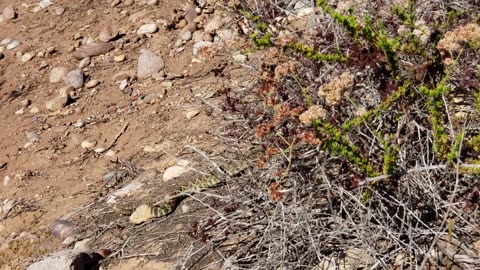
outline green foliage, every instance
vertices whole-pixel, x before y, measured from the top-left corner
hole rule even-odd
[[[345,27],[355,39],[358,37],[358,31],[360,27],[358,22],[355,16],[351,15],[345,15],[338,12],[334,9],[329,6],[327,1],[325,0],[318,0],[317,5],[323,9],[325,13],[329,14],[335,21]]]
[[[320,119],[316,119],[314,123],[316,130],[322,134],[327,135],[328,139],[323,143],[322,147],[331,151],[333,155],[336,155],[345,158],[354,164],[358,166],[363,173],[368,176],[374,176],[379,174],[376,172],[366,158],[361,155],[358,147],[349,142],[347,138],[342,135],[341,131],[337,128],[328,123],[323,123]]]
[[[465,133],[463,129],[456,137],[455,140],[454,145],[451,147],[449,152],[447,156],[447,164],[450,165],[456,162],[459,157],[460,148],[463,141],[464,135]]]
[[[445,117],[443,96],[448,93],[450,89],[445,85],[447,75],[435,88],[431,89],[425,86],[421,86],[419,90],[421,94],[425,96],[427,100],[426,103],[428,111],[430,115],[432,126],[434,142],[433,149],[436,154],[439,158],[443,159],[447,158],[446,153],[448,146],[448,136],[445,130],[445,126],[444,117]]]
[[[389,134],[387,139],[386,140],[380,139],[381,143],[383,146],[385,152],[383,156],[383,166],[382,168],[383,174],[392,174],[394,170],[396,167],[396,160],[399,150],[398,146],[395,146],[390,143],[393,139],[393,134]]]
[[[338,62],[345,62],[347,61],[347,57],[343,55],[339,52],[338,54],[323,54],[318,52],[313,48],[309,46],[299,42],[296,43],[287,45],[287,47],[292,49],[297,52],[299,52],[305,55],[306,57],[315,61],[319,61],[321,62],[325,61]]]
[[[400,41],[396,38],[389,38],[385,31],[383,29],[379,32],[378,36],[377,47],[381,49],[386,57],[387,61],[392,73],[392,75],[396,76],[398,72],[398,60],[396,54],[396,52],[400,45]]]
[[[254,33],[250,35],[250,37],[252,40],[256,48],[262,49],[268,47],[272,45],[272,44],[271,40],[272,34],[268,32],[269,33],[264,34]]]
[[[398,18],[404,22],[406,26],[413,30],[415,26],[415,0],[409,0],[406,9],[400,6],[396,5],[392,6],[392,11]]]

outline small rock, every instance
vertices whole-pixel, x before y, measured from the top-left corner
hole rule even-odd
[[[114,23],[109,23],[103,27],[98,37],[100,41],[105,42],[107,42],[117,37],[117,36],[119,32]]]
[[[166,169],[163,175],[163,179],[164,181],[168,181],[172,179],[176,178],[189,171],[189,168],[182,166],[175,165]]]
[[[91,89],[89,88],[93,88],[97,86],[100,82],[98,80],[94,79],[95,80],[91,80],[85,84],[85,87]]]
[[[111,7],[114,7],[120,4],[122,2],[119,0],[113,0],[111,4]]]
[[[84,140],[83,142],[82,140],[81,147],[84,149],[90,149],[94,147],[95,147],[96,143],[96,141],[92,141]]]
[[[43,0],[38,3],[38,4],[41,9],[45,9],[49,7],[49,6],[53,4],[51,0]]]
[[[24,63],[25,63],[31,60],[35,55],[31,53],[24,53],[26,54],[22,55],[21,61]]]
[[[178,39],[175,43],[174,46],[177,47],[181,47],[183,44],[183,40],[182,39]]]
[[[81,88],[84,84],[84,74],[82,70],[80,69],[76,69],[71,71],[65,76],[64,81],[65,85],[69,85],[77,89]]]
[[[121,81],[126,80],[128,81],[132,76],[127,72],[122,72],[124,71],[120,72],[119,72],[113,75],[113,81]]]
[[[25,132],[26,137],[27,141],[27,142],[32,143],[34,143],[40,141],[40,139],[38,135],[39,134],[35,134],[37,133],[30,131],[29,131]]]
[[[198,54],[201,49],[210,47],[214,44],[212,42],[204,41],[199,41],[201,42],[196,42],[193,46],[193,53],[194,55],[198,55]]]
[[[52,53],[56,52],[56,47],[54,46],[49,46],[48,48],[47,46],[47,52],[50,54],[54,54]]]
[[[8,20],[14,19],[17,15],[15,11],[11,5],[9,6],[8,6],[4,8],[2,13],[5,19]]]
[[[75,51],[74,51],[72,55],[77,59],[79,60],[89,56],[91,57],[96,56],[107,53],[109,51],[113,49],[114,49],[114,47],[111,43],[101,42],[94,42],[94,43],[82,45]]]
[[[78,120],[72,125],[76,128],[81,128],[85,126],[85,125],[84,121],[80,120]]]
[[[121,82],[120,80],[119,88],[120,90],[124,90],[128,85],[128,81],[126,80],[122,80]]]
[[[21,42],[17,40],[14,40],[12,41],[8,44],[6,48],[7,50],[11,50],[16,48],[21,45]]]
[[[40,110],[36,107],[32,107],[29,112],[33,114],[35,114],[39,112]]]
[[[138,206],[134,212],[133,212],[129,218],[129,221],[134,224],[140,224],[151,219],[153,217],[152,214],[152,210],[150,206],[143,204],[139,206]]]
[[[143,187],[143,184],[137,181],[133,181],[127,185],[113,192],[107,200],[107,204],[117,203],[116,202],[118,198],[122,198],[130,196]]]
[[[117,62],[121,62],[125,61],[126,57],[126,56],[125,54],[122,54],[114,56],[114,61]]]
[[[54,98],[47,101],[46,104],[46,109],[53,112],[61,109],[66,106],[66,105],[68,101],[68,95],[58,95],[58,96]]]
[[[190,211],[190,207],[188,205],[184,204],[185,205],[182,205],[181,209],[184,214]]]
[[[243,54],[237,52],[232,55],[232,57],[234,60],[234,61],[243,63],[246,62],[247,58],[247,56]]]
[[[154,6],[152,5],[157,5],[158,4],[158,0],[148,0],[147,3],[147,5]]]
[[[0,46],[7,45],[13,40],[10,38],[5,38],[1,40],[3,41],[0,42]]]
[[[117,181],[121,180],[127,176],[127,172],[123,170],[113,170],[108,172],[102,177],[103,182],[104,181],[113,181],[111,180]]]
[[[28,107],[31,103],[32,102],[28,99],[25,99],[20,102],[20,106],[22,106],[24,108]]]
[[[190,119],[196,116],[200,113],[200,110],[195,109],[193,110],[192,110],[186,113],[186,118],[189,119]]]
[[[164,62],[162,58],[156,54],[148,50],[142,50],[140,57],[139,55],[137,73],[138,78],[143,79],[147,78],[163,69],[164,67]]]
[[[154,94],[150,94],[146,96],[143,99],[144,102],[148,104],[154,104],[157,100],[157,96]]]
[[[206,33],[210,34],[215,33],[223,26],[222,17],[220,16],[214,16],[214,17],[210,22],[205,25],[204,29],[205,33]]]
[[[125,6],[130,6],[134,4],[135,0],[126,0],[124,3]]]
[[[157,25],[154,23],[148,23],[150,24],[145,24],[139,27],[139,29],[137,31],[137,35],[141,35],[155,33],[158,29]]]
[[[58,83],[62,81],[64,79],[68,72],[67,68],[63,67],[55,67],[50,71],[50,75],[49,79],[50,83]]]
[[[83,58],[80,62],[79,61],[78,68],[82,68],[82,69],[86,67],[90,64],[91,60],[91,58],[89,57],[85,57],[87,58]]]
[[[74,224],[68,221],[59,219],[55,219],[49,226],[49,230],[53,236],[54,236],[62,240],[62,241],[69,237],[70,237],[76,234],[76,229],[74,225]]]
[[[83,141],[84,140],[84,136],[83,135],[78,133],[75,133],[71,135],[71,140],[73,144],[77,146],[81,145],[81,144]]]
[[[56,7],[55,11],[56,15],[60,16],[63,15],[64,11],[65,13],[65,8],[61,6],[57,6],[59,7]]]
[[[192,39],[192,33],[189,31],[185,31],[180,37],[181,40],[188,41]]]

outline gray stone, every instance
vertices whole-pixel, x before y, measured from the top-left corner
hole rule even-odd
[[[65,84],[73,87],[76,89],[81,88],[84,84],[84,74],[82,70],[80,69],[76,69],[71,71],[65,76],[64,81]]]
[[[5,38],[1,40],[3,41],[0,42],[0,46],[7,45],[13,40],[10,38]]]
[[[26,54],[22,55],[21,61],[24,63],[28,62],[29,61],[34,58],[35,55],[31,53],[24,53]]]
[[[138,78],[143,79],[147,78],[163,69],[164,67],[164,62],[161,56],[158,55],[148,50],[142,50],[140,57],[139,55],[137,73]]]
[[[180,37],[181,40],[188,41],[192,39],[192,33],[189,31],[185,31]]]
[[[113,49],[114,49],[114,47],[111,43],[101,42],[93,42],[95,43],[86,44],[81,46],[75,51],[74,51],[72,55],[77,59],[80,60],[86,57],[91,57],[96,56],[107,53],[109,51]]]
[[[41,260],[30,265],[27,270],[78,270],[90,269],[91,265],[98,265],[99,261],[104,258],[97,253],[89,254],[84,250],[80,249],[73,249],[71,250],[61,250],[46,256]]]
[[[56,7],[55,11],[56,15],[60,16],[63,15],[64,11],[65,13],[65,8],[61,6],[57,6],[59,7]]]

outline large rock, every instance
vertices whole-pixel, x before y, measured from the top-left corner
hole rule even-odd
[[[140,55],[138,61],[137,75],[139,79],[143,79],[147,78],[156,73],[160,71],[164,68],[164,62],[162,58],[162,57],[148,50],[142,50]]]
[[[106,53],[114,48],[113,44],[105,42],[93,42],[95,43],[86,44],[81,46],[75,51],[74,51],[72,55],[77,59],[80,60],[86,57],[89,57],[101,55]]]
[[[5,19],[10,20],[10,19],[14,19],[16,17],[16,13],[12,6],[10,6],[12,5],[8,6],[3,9],[3,13],[2,13]]]
[[[104,258],[100,254],[96,253],[89,254],[84,251],[86,250],[78,249],[71,250],[61,250],[57,252],[50,254],[46,256],[41,260],[30,265],[27,269],[28,270],[77,270],[94,269],[100,263],[98,262]]]

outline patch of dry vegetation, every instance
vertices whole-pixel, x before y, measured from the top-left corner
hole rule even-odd
[[[234,124],[230,128],[240,134],[252,134],[249,138],[260,145],[262,152],[251,172],[236,179],[230,188],[237,189],[238,195],[232,198],[235,211],[224,214],[225,221],[214,230],[228,231],[225,241],[235,242],[235,248],[225,249],[220,245],[219,251],[230,266],[252,269],[474,269],[480,267],[478,244],[480,237],[478,216],[480,204],[479,100],[480,78],[478,35],[480,9],[475,1],[452,2],[411,0],[394,3],[390,1],[316,1],[315,7],[301,1],[244,1],[230,6],[239,14],[240,28],[250,37],[255,48],[267,49],[260,69],[256,100],[239,93],[229,93],[229,100],[235,101],[238,116],[246,120],[247,125]]]

